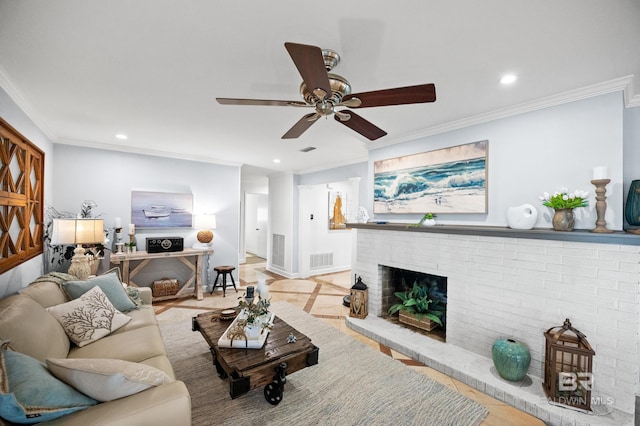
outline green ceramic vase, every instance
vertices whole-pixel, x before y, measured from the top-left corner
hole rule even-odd
[[[507,380],[517,382],[522,380],[526,375],[531,359],[529,350],[525,344],[512,339],[499,339],[494,342],[492,349],[492,356],[494,365],[500,376]]]
[[[640,226],[640,180],[633,180],[631,183],[625,207],[625,218],[629,225],[636,226]]]

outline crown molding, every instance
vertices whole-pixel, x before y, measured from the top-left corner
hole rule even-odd
[[[634,83],[635,79],[631,78],[627,86],[625,87],[624,92],[625,107],[629,108],[636,107],[640,106],[640,93],[636,93]]]
[[[53,143],[57,139],[57,135],[53,132],[51,128],[47,123],[31,104],[26,99],[18,88],[11,80],[8,74],[1,65],[0,68],[0,88],[2,88],[24,113]]]
[[[485,113],[427,128],[391,139],[371,143],[367,147],[368,151],[380,148],[452,131],[509,117],[556,106],[623,90],[625,108],[640,106],[640,94],[634,94],[634,75],[627,76],[569,91],[550,96],[529,102],[519,104],[514,106]]]
[[[134,147],[122,145],[108,144],[91,141],[86,141],[67,139],[65,140],[61,140],[54,142],[57,144],[83,147],[136,154],[152,156],[191,161],[207,163],[227,166],[240,167],[244,164],[240,162],[233,162],[209,157],[190,155],[182,153],[165,151]]]

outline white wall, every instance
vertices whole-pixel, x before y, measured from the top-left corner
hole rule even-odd
[[[299,269],[301,277],[351,269],[352,243],[352,231],[348,229],[340,230],[329,230],[330,211],[333,207],[328,200],[330,192],[337,191],[343,194],[343,209],[347,221],[354,221],[358,211],[359,191],[359,177],[348,181],[334,182],[329,184],[309,185],[298,185],[299,201],[299,222],[298,231],[299,253]],[[333,260],[332,264],[311,269],[309,256],[332,253]]]
[[[623,131],[624,145],[624,183],[623,190],[624,200],[625,204],[631,182],[640,179],[640,107],[625,109],[623,115],[624,123]]]
[[[360,177],[358,188],[359,198],[356,206],[365,206],[369,198],[369,194],[373,191],[372,182],[368,178],[368,162],[366,161],[312,173],[302,174],[299,177],[299,185],[313,185],[344,181],[354,177]]]
[[[439,222],[448,224],[463,223],[471,225],[506,226],[505,213],[508,207],[529,203],[538,207],[539,214],[536,227],[551,228],[551,211],[540,203],[538,196],[546,191],[551,193],[565,186],[570,190],[581,189],[591,193],[590,207],[577,210],[576,229],[591,229],[595,227],[594,188],[591,182],[594,167],[602,165],[609,167],[611,182],[607,187],[607,227],[616,231],[623,228],[623,111],[622,92],[616,92],[465,128],[450,132],[371,151],[368,176],[373,183],[373,162],[384,159],[483,140],[489,140],[488,169],[488,214],[439,215]],[[377,219],[399,221],[417,221],[421,215],[378,215]],[[369,194],[368,209],[372,213],[373,197],[372,190]]]
[[[54,168],[52,162],[53,144],[47,135],[34,123],[27,116],[10,97],[6,92],[0,89],[0,116],[25,137],[42,150],[45,154],[44,197],[45,205],[53,201],[52,189],[53,181],[52,177]],[[39,276],[43,270],[43,256],[39,255],[5,273],[0,275],[0,298],[15,292]]]
[[[131,190],[185,193],[192,193],[194,200],[194,214],[216,213],[217,227],[214,231],[213,252],[211,267],[218,265],[231,265],[236,267],[235,276],[238,272],[240,203],[240,167],[183,160],[64,145],[56,145],[54,154],[55,208],[59,210],[78,211],[83,200],[93,200],[98,204],[93,213],[103,215],[107,227],[113,227],[115,217],[121,217],[123,224],[131,223]],[[185,247],[191,247],[196,240],[197,229],[160,229],[156,230],[136,230],[137,247],[145,248],[145,237],[162,236],[179,236],[185,238]],[[146,278],[141,274],[141,281]]]
[[[295,277],[298,271],[297,260],[297,249],[298,245],[295,239],[294,229],[297,229],[297,197],[294,193],[296,179],[292,173],[278,173],[273,175],[269,176],[269,219],[267,268],[272,271],[287,277]],[[285,238],[285,254],[283,267],[273,265],[272,240],[274,234],[283,235]]]

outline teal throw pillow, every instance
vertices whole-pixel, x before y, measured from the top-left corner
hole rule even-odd
[[[23,424],[32,424],[52,420],[77,411],[85,409],[96,404],[95,400],[81,393],[52,375],[45,364],[26,355],[6,349],[9,342],[5,342],[0,350],[0,417],[11,422]]]
[[[125,312],[136,309],[136,305],[128,295],[122,284],[115,273],[109,273],[109,274],[97,276],[86,281],[68,281],[63,283],[63,287],[71,299],[75,299],[81,296],[92,288],[98,286],[105,294],[109,300],[118,311]]]

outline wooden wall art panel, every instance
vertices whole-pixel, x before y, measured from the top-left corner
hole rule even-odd
[[[44,152],[28,140],[0,117],[0,157],[2,166],[0,172],[0,274],[5,272],[27,260],[43,253],[43,211],[44,183]]]

